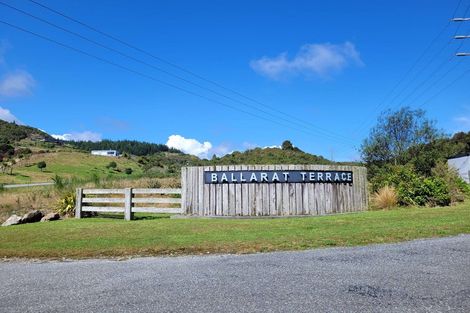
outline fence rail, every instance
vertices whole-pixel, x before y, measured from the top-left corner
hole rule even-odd
[[[125,220],[131,220],[133,213],[139,212],[148,213],[172,213],[179,214],[183,213],[181,206],[181,198],[177,198],[161,197],[167,195],[181,195],[181,189],[142,188],[108,189],[87,189],[77,188],[76,193],[76,197],[75,218],[82,218],[82,212],[97,212],[124,213]],[[166,204],[170,205],[179,204],[179,207],[162,207],[152,206],[152,204],[164,205]],[[160,197],[139,197],[143,195],[157,195]],[[144,204],[148,206],[139,206],[134,204]],[[111,197],[103,197],[103,195],[108,195]],[[120,206],[113,206],[116,204]]]

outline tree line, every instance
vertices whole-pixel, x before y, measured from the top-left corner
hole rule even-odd
[[[167,145],[136,141],[136,140],[103,140],[98,142],[84,141],[70,141],[64,142],[78,149],[83,150],[89,152],[93,150],[116,150],[122,154],[127,154],[139,156],[143,156],[150,155],[162,152],[182,153],[178,150],[173,148],[169,148]]]

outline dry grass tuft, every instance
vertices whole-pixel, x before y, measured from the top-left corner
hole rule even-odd
[[[397,197],[397,193],[394,187],[387,186],[383,186],[379,191],[374,194],[373,199],[373,203],[376,208],[383,209],[389,209],[393,207],[397,206],[398,201]]]

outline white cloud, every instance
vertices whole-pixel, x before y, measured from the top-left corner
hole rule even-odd
[[[361,66],[363,63],[358,52],[352,42],[346,42],[342,44],[333,44],[329,43],[319,44],[307,44],[301,47],[299,51],[294,58],[289,59],[287,53],[282,53],[276,57],[269,57],[265,56],[260,59],[251,61],[250,66],[258,73],[272,79],[280,79],[292,76],[303,75],[312,75],[327,78],[334,74],[339,72],[348,66],[353,65]]]
[[[67,141],[88,141],[97,142],[102,140],[102,136],[101,134],[89,131],[85,131],[83,132],[78,132],[68,133],[60,135],[56,134],[52,134],[51,136],[56,139]]]
[[[195,139],[186,138],[180,135],[171,135],[168,139],[166,145],[171,148],[174,148],[180,150],[185,153],[197,156],[203,158],[208,158],[209,152],[212,148],[212,144],[210,142],[206,141],[202,143]]]
[[[462,116],[454,118],[454,121],[461,125],[461,126],[466,127],[470,127],[470,116]]]
[[[18,124],[22,124],[22,122],[7,109],[0,107],[0,119],[9,122],[15,122]]]
[[[233,153],[234,151],[231,145],[229,144],[222,144],[212,148],[209,152],[208,155],[211,156],[215,154],[217,157],[221,157],[225,155]]]
[[[9,97],[13,97],[29,95],[32,93],[32,90],[36,83],[34,79],[31,74],[26,71],[22,70],[16,70],[8,73],[3,76],[0,81],[0,96]]]

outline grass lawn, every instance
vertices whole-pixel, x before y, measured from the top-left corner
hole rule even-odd
[[[61,151],[39,154],[34,154],[30,157],[21,161],[13,167],[13,175],[4,174],[0,173],[0,183],[6,184],[13,183],[45,182],[50,181],[56,174],[65,177],[69,178],[73,176],[79,179],[89,180],[94,174],[103,177],[123,178],[132,177],[143,173],[135,161],[122,158],[113,158],[101,156],[95,156],[88,153]],[[120,172],[106,168],[110,161],[115,161]],[[47,165],[43,172],[37,168],[36,164],[41,161],[45,161]],[[133,168],[133,175],[128,175],[124,173],[124,168]]]
[[[120,219],[105,218],[71,219],[61,221],[20,225],[0,228],[0,257],[11,258],[91,258],[112,256],[201,254],[212,253],[247,253],[282,250],[296,250],[336,246],[349,246],[402,241],[421,238],[448,236],[464,233],[470,233],[470,203],[466,202],[457,206],[438,208],[403,208],[387,211],[372,211],[353,214],[330,216],[301,218],[240,220],[234,219],[170,219],[166,217],[144,219],[127,222]]]

